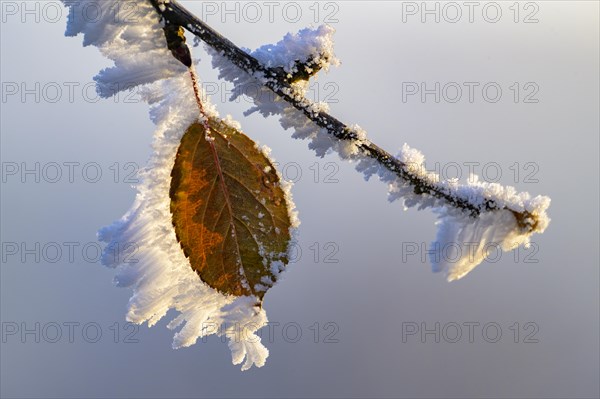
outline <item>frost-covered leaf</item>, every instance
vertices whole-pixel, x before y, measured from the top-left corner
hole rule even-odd
[[[287,254],[291,225],[285,193],[281,186],[277,172],[265,154],[245,135],[224,122],[211,118],[209,122],[210,132],[200,123],[191,124],[182,138],[173,169],[170,194],[173,223],[178,240],[192,267],[204,282],[223,293],[238,296],[255,296],[260,300],[276,280],[279,273],[288,262]]]

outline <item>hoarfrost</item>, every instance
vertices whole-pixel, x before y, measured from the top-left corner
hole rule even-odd
[[[518,245],[527,245],[532,233],[543,233],[550,220],[546,212],[550,202],[549,197],[539,196],[533,198],[527,193],[519,193],[512,187],[504,187],[498,184],[479,182],[476,176],[471,176],[468,184],[461,184],[453,180],[442,181],[439,175],[427,171],[424,165],[425,158],[421,152],[405,144],[396,157],[403,165],[404,177],[408,176],[446,195],[446,199],[439,198],[426,189],[419,192],[411,180],[401,178],[365,152],[364,147],[371,144],[364,129],[357,125],[349,126],[349,132],[354,137],[350,140],[338,139],[312,121],[303,113],[263,85],[267,80],[261,73],[249,74],[235,66],[221,54],[206,47],[213,57],[213,66],[220,70],[220,77],[234,83],[232,101],[244,93],[252,98],[254,106],[247,110],[246,115],[257,111],[265,117],[276,116],[284,129],[292,129],[294,138],[310,140],[308,145],[320,158],[331,152],[337,153],[341,159],[355,161],[357,171],[363,173],[366,180],[375,175],[388,186],[388,201],[400,200],[405,209],[415,206],[419,209],[432,208],[438,216],[438,234],[433,248],[444,248],[451,243],[468,245],[476,249],[474,255],[466,253],[458,259],[448,260],[436,254],[432,267],[435,272],[445,272],[449,281],[461,278],[485,259],[483,252],[488,244],[493,243],[505,250],[513,249]],[[276,45],[265,45],[254,51],[246,50],[265,66],[272,68],[283,68],[288,73],[297,60],[319,59],[319,67],[327,70],[330,64],[335,65],[340,64],[333,52],[333,29],[325,25],[315,29],[304,29],[294,35],[288,34]],[[284,94],[295,100],[304,111],[312,115],[329,111],[326,103],[311,103],[305,96],[308,86],[308,79],[290,83],[292,90],[284,90]],[[475,217],[468,212],[449,204],[447,199],[466,202],[478,210],[479,215]],[[525,211],[536,220],[532,225],[533,219],[517,220],[516,215]],[[256,87],[259,82],[259,91],[242,89],[248,86]],[[485,211],[488,204],[493,204],[494,211]]]

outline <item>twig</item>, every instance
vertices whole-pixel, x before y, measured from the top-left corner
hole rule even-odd
[[[255,58],[238,47],[183,7],[175,0],[171,0],[167,3],[162,3],[158,0],[149,0],[164,19],[170,23],[183,27],[199,38],[215,50],[228,59],[236,66],[247,73],[254,76],[261,76],[260,82],[295,108],[300,111],[317,125],[338,139],[355,141],[358,148],[370,157],[376,160],[387,169],[411,185],[416,194],[432,196],[446,201],[449,205],[462,210],[473,217],[477,217],[481,212],[494,211],[504,209],[513,213],[520,228],[526,232],[535,231],[538,221],[536,215],[526,211],[516,211],[507,207],[500,207],[491,199],[485,199],[482,204],[476,204],[441,187],[434,185],[411,172],[409,166],[378,146],[369,141],[365,142],[358,140],[357,134],[345,124],[336,118],[323,111],[313,112],[314,103],[304,97],[289,95],[295,92],[286,73],[280,68],[269,68],[264,66]]]

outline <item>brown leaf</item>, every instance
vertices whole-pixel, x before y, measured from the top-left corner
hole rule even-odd
[[[276,280],[278,272],[288,263],[287,249],[290,238],[290,222],[285,195],[281,188],[274,166],[247,136],[221,121],[210,119],[210,139],[206,140],[206,128],[200,123],[192,124],[182,138],[171,175],[172,179],[170,192],[173,223],[178,240],[192,267],[204,282],[223,293],[239,296],[254,295],[261,301],[266,291]]]

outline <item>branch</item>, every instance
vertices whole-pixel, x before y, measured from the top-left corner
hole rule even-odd
[[[271,68],[263,66],[257,59],[244,51],[173,0],[164,3],[160,0],[149,0],[160,14],[168,23],[183,27],[225,57],[233,64],[250,75],[257,77],[258,81],[302,113],[317,125],[339,140],[347,140],[354,141],[359,149],[365,154],[376,160],[388,170],[411,185],[415,194],[431,196],[443,200],[452,207],[462,210],[472,217],[476,218],[483,212],[496,211],[504,209],[509,211],[514,215],[518,225],[524,233],[536,231],[539,221],[538,216],[525,210],[519,211],[499,206],[493,199],[487,198],[481,203],[476,203],[472,200],[461,196],[447,188],[436,185],[411,172],[410,167],[386,151],[369,141],[359,140],[357,133],[336,118],[323,111],[315,112],[315,105],[303,96],[295,95],[296,91],[290,83],[290,78],[282,68]]]

